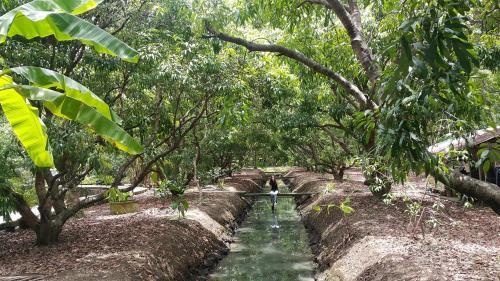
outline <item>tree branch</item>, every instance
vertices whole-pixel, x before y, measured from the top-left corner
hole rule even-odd
[[[217,38],[223,41],[230,42],[244,47],[250,51],[268,52],[277,53],[290,58],[303,64],[315,72],[323,75],[335,81],[354,97],[358,102],[360,108],[372,108],[377,107],[375,103],[367,98],[361,90],[357,86],[350,82],[339,74],[311,59],[307,57],[301,52],[278,45],[272,44],[260,44],[251,42],[241,38],[231,36],[227,34],[214,30],[211,26],[208,21],[205,21],[205,27],[210,36],[204,36],[204,38]]]
[[[349,155],[353,155],[347,144],[335,136],[335,134],[331,131],[325,127],[322,127],[322,130],[327,133],[330,138],[332,142],[333,143],[331,144],[336,143],[343,149],[345,153]]]
[[[297,8],[299,8],[304,5],[307,4],[315,4],[324,6],[329,9],[331,9],[331,7],[329,3],[325,0],[308,0],[301,2],[298,6],[297,4]]]
[[[351,44],[352,48],[355,53],[358,60],[363,67],[373,85],[375,85],[380,75],[378,67],[374,61],[371,51],[363,38],[361,22],[361,16],[356,0],[349,0],[349,13],[345,6],[338,0],[324,0],[328,2],[329,6],[325,6],[333,10],[345,28],[351,40]]]

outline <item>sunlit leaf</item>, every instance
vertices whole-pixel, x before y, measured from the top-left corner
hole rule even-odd
[[[17,85],[15,89],[29,99],[43,101],[45,107],[49,109],[54,115],[80,123],[90,128],[98,134],[121,150],[133,154],[138,154],[143,152],[142,146],[116,123],[110,120],[93,108],[78,100],[55,91],[33,86]]]
[[[41,167],[54,167],[52,154],[50,153],[48,139],[45,126],[39,117],[38,109],[32,106],[25,97],[21,95],[12,88],[0,91],[0,105],[15,134],[36,166]],[[0,88],[7,86],[12,85],[13,81],[11,77],[5,75],[0,77]]]
[[[117,121],[113,119],[114,115],[106,103],[84,86],[70,78],[51,70],[32,66],[25,66],[21,67],[17,67],[6,70],[11,71],[25,78],[35,86],[44,88],[61,90],[68,96],[73,98],[93,107],[102,114],[109,119],[115,121]]]
[[[67,12],[67,9],[75,9],[71,12],[78,14],[96,6],[98,2],[94,1],[68,0],[60,0],[56,2],[45,0],[37,0],[21,6],[12,10],[0,17],[0,43],[3,43],[9,37],[13,37],[17,35],[30,39],[37,37],[46,37],[52,35],[59,41],[78,40],[84,44],[94,47],[97,52],[111,55],[119,57],[125,61],[134,62],[138,62],[138,53],[126,44],[100,28]]]
[[[318,205],[316,205],[312,207],[312,211],[313,210],[317,212],[320,212],[321,211],[321,207]]]

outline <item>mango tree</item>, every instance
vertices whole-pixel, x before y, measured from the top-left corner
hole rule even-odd
[[[487,102],[480,92],[470,88],[469,79],[477,70],[479,63],[475,46],[470,42],[471,26],[470,17],[473,4],[467,1],[412,1],[401,6],[399,1],[369,2],[331,0],[291,1],[243,1],[235,7],[216,7],[207,2],[200,2],[198,7],[200,15],[205,17],[205,38],[227,42],[241,46],[252,52],[267,52],[279,55],[294,67],[301,65],[324,78],[323,82],[331,85],[331,93],[339,98],[338,102],[355,111],[349,116],[345,116],[337,126],[348,133],[353,124],[359,137],[354,137],[368,154],[366,159],[381,159],[383,164],[367,163],[371,167],[368,182],[382,182],[382,193],[387,192],[389,172],[396,181],[404,180],[409,170],[429,173],[459,192],[468,194],[485,201],[498,212],[500,208],[500,191],[496,187],[465,176],[458,177],[441,163],[427,149],[433,139],[429,124],[451,115],[455,124],[467,122],[473,127],[486,126],[488,117],[481,113],[481,106]],[[271,36],[265,40],[235,36],[221,30],[251,34],[257,34],[257,38],[267,37],[255,29],[267,29]],[[234,22],[227,18],[219,18],[231,10],[236,16]],[[350,52],[344,54],[345,46],[350,46]],[[351,75],[351,69],[357,69],[359,73]]]

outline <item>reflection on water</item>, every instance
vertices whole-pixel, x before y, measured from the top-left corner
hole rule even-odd
[[[261,197],[254,205],[246,220],[236,232],[235,240],[231,247],[231,251],[227,257],[223,259],[210,277],[211,281],[233,280],[238,281],[257,280],[275,281],[313,280],[313,271],[314,265],[308,242],[307,234],[295,209],[295,204],[293,198],[279,198],[275,214],[271,210],[270,198]]]

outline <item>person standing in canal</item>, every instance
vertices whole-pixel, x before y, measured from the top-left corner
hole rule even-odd
[[[275,206],[277,203],[277,199],[279,191],[278,189],[278,185],[274,175],[272,175],[270,180],[269,183],[271,187],[270,195],[271,197],[272,208],[274,211]]]

